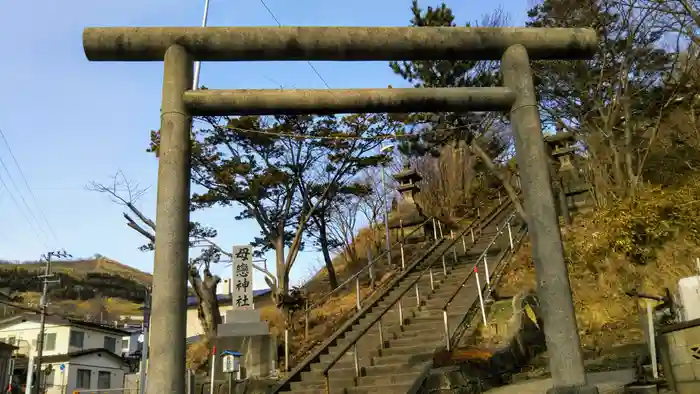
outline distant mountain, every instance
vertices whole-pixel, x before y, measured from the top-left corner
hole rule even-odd
[[[82,259],[70,261],[59,261],[51,263],[52,271],[61,281],[60,285],[51,286],[50,294],[53,300],[86,300],[98,297],[114,297],[137,303],[142,303],[146,293],[146,287],[152,283],[152,275],[102,256],[91,259]],[[0,259],[0,287],[13,292],[24,293],[41,291],[41,281],[37,276],[43,274],[44,262],[14,262]]]

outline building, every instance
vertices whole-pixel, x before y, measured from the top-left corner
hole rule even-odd
[[[69,353],[52,355],[44,358],[44,371],[49,371],[44,378],[47,388],[46,394],[63,394],[72,393],[76,390],[102,390],[120,388],[124,387],[124,376],[126,372],[123,358],[106,349],[89,349]]]
[[[187,321],[186,338],[190,341],[204,333],[199,319],[197,307],[198,307],[198,301],[196,297],[192,296],[187,298]],[[223,292],[216,295],[219,303],[219,309],[224,323],[226,312],[233,309],[233,302],[230,287],[222,286],[217,289]],[[254,302],[260,304],[268,300],[269,300],[270,289],[253,290]],[[225,283],[231,283],[229,281]]]
[[[13,353],[17,348],[14,346],[0,342],[0,388],[7,388],[10,382],[11,375],[10,366],[12,359]]]
[[[118,389],[123,383],[123,375],[126,365],[120,354],[123,348],[122,339],[131,333],[118,328],[87,322],[47,315],[44,338],[43,365],[47,394],[61,394],[79,388],[93,389],[104,388],[107,384]],[[0,341],[17,347],[14,374],[18,376],[22,383],[26,382],[29,360],[36,357],[37,341],[40,325],[40,316],[36,314],[21,314],[0,321]],[[106,379],[109,371],[109,380]]]
[[[120,354],[125,357],[130,357],[140,353],[142,349],[142,345],[141,338],[143,331],[142,326],[132,326],[126,325],[121,328],[130,334],[122,337],[122,345]]]

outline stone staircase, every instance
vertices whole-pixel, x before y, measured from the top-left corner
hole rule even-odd
[[[492,273],[496,271],[498,258],[509,245],[508,237],[500,237],[500,242],[491,243],[497,233],[497,229],[513,211],[509,203],[504,203],[493,211],[480,223],[476,225],[479,235],[472,245],[469,231],[464,232],[468,239],[466,253],[460,240],[441,239],[422,256],[415,261],[379,295],[345,324],[314,353],[292,371],[287,379],[273,389],[270,393],[380,393],[384,394],[417,392],[431,366],[434,351],[445,346],[445,336],[443,306],[457,290],[461,288],[447,310],[450,334],[478,304],[478,290],[473,274],[476,261],[488,247],[487,258]],[[480,273],[482,289],[486,287],[483,273],[484,267],[482,258],[477,266]],[[513,226],[513,238],[524,229]],[[327,381],[323,373],[336,358],[335,364],[328,370]],[[454,247],[458,258],[454,260]],[[442,263],[444,255],[445,270]]]

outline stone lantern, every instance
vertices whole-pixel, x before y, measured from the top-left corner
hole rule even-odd
[[[549,155],[552,159],[552,170],[551,172],[553,185],[559,200],[559,213],[564,217],[565,223],[570,224],[571,220],[569,209],[569,193],[577,183],[578,177],[572,159],[576,149],[573,145],[577,141],[573,133],[563,131],[561,126],[559,126],[556,134],[548,136],[544,138]]]
[[[421,208],[416,201],[416,195],[421,191],[417,184],[422,178],[415,169],[411,169],[407,161],[405,161],[403,170],[392,176],[399,183],[397,190],[401,195],[401,200],[396,204],[396,208],[389,215],[389,229],[394,232],[398,232],[398,236],[402,237],[416,230],[409,238],[412,240],[423,240],[428,236],[432,235],[432,222],[422,224],[428,219],[423,213]]]

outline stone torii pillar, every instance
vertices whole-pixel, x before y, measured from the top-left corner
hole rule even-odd
[[[532,78],[529,60],[567,60],[591,58],[597,49],[597,35],[590,29],[542,28],[388,27],[157,27],[85,28],[82,45],[90,61],[164,61],[163,102],[161,109],[161,139],[159,165],[152,312],[152,328],[151,359],[147,394],[185,394],[185,309],[190,183],[190,129],[192,116],[296,114],[325,114],[363,112],[430,112],[509,111],[516,141],[516,153],[521,175],[538,284],[538,294],[544,313],[550,370],[555,384],[550,393],[595,393],[595,387],[587,386],[567,271]],[[505,87],[461,88],[303,90],[191,90],[194,60],[203,61],[313,61],[462,60],[501,60]]]

